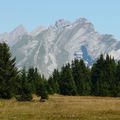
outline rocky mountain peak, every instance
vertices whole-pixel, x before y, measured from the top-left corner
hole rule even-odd
[[[52,73],[55,67],[56,68],[60,69],[62,65],[66,63],[66,62],[70,62],[75,58],[79,59],[83,59],[87,65],[92,65],[93,62],[98,58],[100,54],[107,55],[105,54],[109,54],[112,56],[117,60],[119,60],[120,58],[120,42],[118,41],[110,35],[103,35],[95,31],[95,29],[92,23],[90,23],[87,19],[83,18],[79,18],[74,22],[70,22],[66,20],[62,19],[59,20],[54,23],[56,24],[47,28],[41,27],[39,27],[29,34],[22,25],[19,26],[10,33],[2,34],[0,35],[0,39],[7,40],[7,42],[11,47],[12,52],[15,57],[16,55],[16,60],[18,68],[20,68],[24,66],[29,67],[31,66],[36,67],[40,70],[40,72],[48,76]]]
[[[23,25],[21,25],[17,26],[11,33],[10,31],[10,34],[14,35],[18,35],[17,36],[22,34],[26,34],[27,32],[27,31]]]
[[[56,20],[55,27],[60,28],[62,28],[71,24],[72,23],[63,19],[59,19],[57,22]]]

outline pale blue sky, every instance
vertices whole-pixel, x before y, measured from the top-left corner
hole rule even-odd
[[[3,32],[9,32],[19,25],[22,24],[26,27],[28,31],[30,31],[36,27],[42,25],[47,26],[53,24],[57,20],[63,18],[67,20],[73,21],[78,18],[80,17],[84,17],[94,24],[95,27],[98,32],[103,33],[113,34],[114,36],[120,40],[120,0],[0,0],[0,33]]]

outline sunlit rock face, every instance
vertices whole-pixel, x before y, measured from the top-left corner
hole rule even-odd
[[[84,18],[80,18],[75,21],[76,22],[72,22],[62,19],[61,19],[55,22],[55,25],[50,26],[46,28],[41,26],[36,28],[36,29],[31,32],[27,32],[25,28],[21,25],[16,28],[16,29],[9,33],[6,33],[0,34],[0,41],[4,41],[8,43],[10,45],[13,55],[16,56],[17,64],[18,67],[20,68],[24,66],[28,67],[32,66],[38,68],[40,72],[44,74],[48,77],[52,72],[55,68],[59,68],[64,64],[71,61],[75,58],[80,59],[84,59],[85,63],[90,66],[91,66],[94,61],[98,58],[100,54],[105,54],[103,55],[109,54],[115,58],[116,60],[120,59],[120,42],[115,39],[112,35],[102,35],[95,31],[93,24],[89,22]]]

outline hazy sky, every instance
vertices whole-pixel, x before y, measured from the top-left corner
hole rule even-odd
[[[19,25],[22,24],[26,27],[28,31],[30,31],[36,27],[42,25],[47,26],[53,24],[57,20],[63,18],[67,20],[73,21],[80,17],[84,17],[94,24],[95,27],[98,32],[103,33],[113,34],[114,36],[120,40],[120,0],[0,0],[0,33],[3,32],[9,32]]]

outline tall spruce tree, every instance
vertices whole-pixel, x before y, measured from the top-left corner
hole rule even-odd
[[[93,95],[104,96],[113,96],[114,92],[115,84],[115,77],[116,65],[115,60],[108,55],[107,55],[105,59],[104,60],[103,56],[102,54],[98,60],[97,60],[95,64],[93,64],[92,71],[92,75],[91,73],[92,79],[92,91]]]
[[[39,96],[40,96],[40,100],[41,102],[44,98],[44,100],[47,99],[48,99],[48,94],[46,86],[46,81],[43,75],[42,78],[40,75],[39,78],[37,82],[36,91],[36,95]]]
[[[7,44],[5,43],[0,43],[0,98],[8,99],[12,97],[13,95],[14,97],[15,91],[15,85],[16,81],[18,78],[18,73],[17,69],[15,65],[15,58],[12,58],[12,56],[10,52],[10,50]]]
[[[59,93],[60,92],[59,87],[60,74],[58,70],[56,68],[53,72],[53,75],[52,76],[55,83],[55,90],[54,88],[55,93]]]
[[[59,72],[56,68],[53,72],[52,76],[50,76],[50,78],[48,80],[48,84],[50,87],[49,88],[49,92],[54,93],[59,93],[59,81],[60,77]]]
[[[104,87],[100,85],[104,84],[102,83],[104,80],[104,75],[103,70],[104,72],[104,64],[105,66],[104,62],[105,64],[104,60],[103,55],[100,55],[100,58],[96,61],[97,62],[93,64],[91,72],[92,87],[91,91],[92,93],[92,94],[96,96],[103,95],[104,93]],[[104,85],[106,85],[105,83]]]
[[[111,56],[107,55],[105,61],[105,70],[104,68],[105,73],[104,78],[105,76],[104,82],[108,85],[104,86],[106,87],[106,92],[104,92],[105,96],[114,96],[115,82],[115,77],[116,67],[116,63],[113,57],[112,59]]]
[[[28,101],[32,100],[32,96],[31,85],[28,81],[27,77],[27,73],[25,68],[24,67],[21,71],[20,78],[18,82],[17,91],[16,99],[19,101]]]
[[[76,85],[73,79],[72,72],[70,65],[71,64],[67,64],[67,65],[62,67],[61,74],[60,83],[59,81],[60,85],[59,83],[60,87],[60,93],[64,95],[77,95],[77,90]]]
[[[55,89],[54,84],[55,86],[53,78],[51,75],[48,79],[47,86],[47,90],[49,94],[54,94],[55,92],[54,87]]]
[[[39,78],[39,74],[37,68],[34,68],[32,67],[28,69],[28,72],[27,77],[28,81],[31,85],[32,94],[33,93],[35,93],[36,89],[37,82]]]
[[[34,67],[33,69],[32,67],[28,69],[28,72],[27,77],[29,84],[30,82],[32,92],[34,93],[35,91],[35,80],[34,71]]]
[[[112,96],[116,96],[120,97],[120,61],[118,61],[116,71],[116,75],[115,73],[116,77],[114,84],[115,85],[114,88],[114,95]]]
[[[72,61],[72,71],[73,77],[77,87],[77,91],[79,95],[90,95],[91,89],[91,84],[90,75],[90,71],[88,67],[87,68],[83,60],[74,59],[76,60]]]

